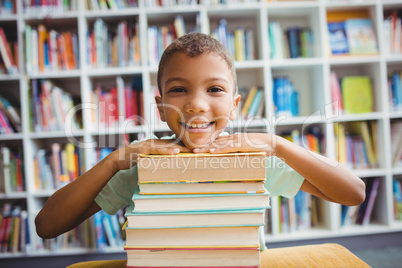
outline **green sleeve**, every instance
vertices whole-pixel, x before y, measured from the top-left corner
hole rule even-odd
[[[289,198],[294,197],[300,189],[304,179],[301,175],[294,170],[278,157],[272,156],[266,158],[266,181],[265,186],[272,196],[283,196]]]

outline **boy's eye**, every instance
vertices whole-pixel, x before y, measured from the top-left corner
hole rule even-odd
[[[183,92],[187,91],[183,88],[173,88],[168,91],[170,92]]]
[[[208,88],[208,92],[219,92],[223,91],[223,89],[218,87],[213,87],[209,89]]]

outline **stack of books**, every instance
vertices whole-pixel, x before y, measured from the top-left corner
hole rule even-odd
[[[134,209],[126,212],[127,221],[126,238],[127,267],[260,267],[259,227],[264,225],[263,210],[269,207],[269,193],[264,187],[266,162],[264,153],[209,154],[149,155],[140,155],[138,159],[138,189],[133,196]]]

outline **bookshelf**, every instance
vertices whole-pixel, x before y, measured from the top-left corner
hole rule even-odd
[[[0,144],[7,147],[21,149],[24,169],[25,191],[0,193],[0,208],[5,204],[18,205],[27,212],[31,250],[27,252],[1,253],[0,258],[18,258],[22,256],[48,256],[54,254],[72,254],[97,252],[96,246],[82,246],[51,250],[44,249],[42,241],[35,234],[34,217],[54,189],[37,190],[35,185],[34,156],[38,149],[50,150],[53,143],[57,142],[63,146],[70,141],[79,141],[83,143],[115,148],[122,145],[121,139],[133,140],[154,134],[160,137],[171,133],[165,124],[154,124],[156,116],[152,105],[144,105],[144,125],[125,124],[124,117],[117,120],[118,124],[109,127],[93,124],[91,109],[81,107],[79,124],[76,129],[45,131],[31,131],[30,91],[32,79],[51,81],[73,97],[77,104],[93,104],[91,93],[99,83],[106,92],[118,84],[117,79],[131,86],[133,77],[142,77],[143,103],[150,104],[155,93],[157,65],[148,62],[148,26],[162,27],[171,24],[177,15],[182,15],[188,31],[197,27],[204,33],[210,33],[216,29],[220,20],[224,18],[230,31],[241,25],[251,28],[254,42],[254,60],[235,62],[239,87],[247,91],[253,86],[264,89],[263,101],[265,105],[262,118],[250,120],[240,119],[231,123],[227,130],[231,133],[242,131],[268,132],[283,135],[296,129],[305,135],[313,125],[319,129],[324,141],[322,152],[331,158],[337,158],[336,124],[350,125],[354,122],[375,121],[378,166],[355,170],[356,174],[367,180],[376,177],[381,179],[370,225],[341,226],[341,206],[320,200],[316,202],[318,214],[318,225],[310,229],[284,233],[280,231],[278,199],[272,197],[272,208],[266,212],[270,221],[266,236],[267,243],[384,233],[402,231],[402,221],[394,218],[393,179],[401,181],[402,171],[400,166],[392,166],[391,126],[402,119],[402,111],[392,109],[388,87],[389,72],[402,71],[402,54],[387,54],[383,37],[383,23],[386,13],[396,10],[402,10],[402,2],[389,0],[343,1],[256,1],[231,5],[217,4],[205,0],[197,5],[162,7],[145,5],[148,1],[140,0],[137,7],[132,6],[114,10],[88,10],[87,1],[70,1],[71,5],[63,9],[50,9],[46,11],[32,8],[25,13],[22,0],[15,2],[17,13],[0,15],[0,25],[12,41],[17,41],[19,74],[0,73],[0,95],[14,102],[16,107],[21,109],[22,130],[16,133],[0,135]],[[60,32],[73,32],[77,34],[79,63],[75,69],[27,73],[25,66],[25,25],[36,27],[41,24]],[[138,22],[139,61],[128,66],[92,67],[88,64],[87,32],[93,30],[96,19],[102,19],[113,31],[122,20]],[[328,56],[327,12],[338,12],[350,10],[364,10],[372,20],[378,39],[379,53],[375,55]],[[341,78],[350,75],[366,75],[371,78],[374,103],[373,112],[361,114],[340,114],[333,112],[331,102],[330,74],[333,70]],[[311,28],[314,38],[311,57],[297,58],[270,59],[270,37],[267,28],[272,21],[280,22],[282,28],[298,26]],[[287,76],[299,92],[300,104],[300,116],[286,117],[275,116],[275,108],[272,98],[274,78]],[[94,153],[92,149],[85,148],[83,155],[86,171],[94,164]],[[125,103],[123,89],[118,89],[118,100],[120,114],[124,114]],[[122,248],[107,248],[105,252],[122,252]]]

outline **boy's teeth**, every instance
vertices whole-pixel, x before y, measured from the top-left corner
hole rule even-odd
[[[203,124],[187,124],[188,127],[195,128],[203,128],[207,127],[209,123],[205,123]]]

